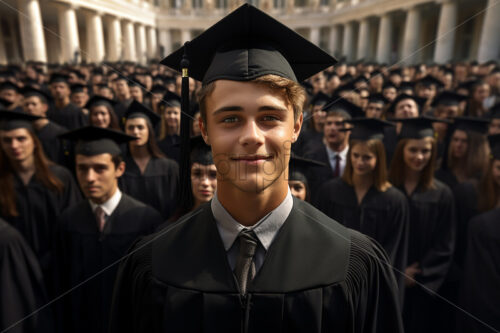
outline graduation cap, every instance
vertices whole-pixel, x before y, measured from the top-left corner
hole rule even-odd
[[[123,117],[126,119],[143,118],[152,125],[152,128],[155,128],[158,123],[162,118],[141,103],[135,100],[134,99],[126,110]]]
[[[405,81],[400,82],[399,91],[412,90],[412,92],[414,88],[414,84],[413,82]]]
[[[80,154],[86,156],[91,156],[108,153],[114,156],[122,153],[119,145],[136,139],[135,137],[127,135],[119,131],[97,127],[91,126],[87,126],[75,130],[64,133],[58,136],[62,139],[65,139],[76,142],[75,150],[75,154]]]
[[[353,79],[353,76],[350,74],[348,73],[338,78],[340,79],[340,80],[344,82],[347,81],[349,81]]]
[[[464,89],[465,90],[470,91],[473,85],[476,85],[478,81],[476,80],[469,80],[462,82],[457,86],[456,90],[460,89]]]
[[[342,129],[342,131],[351,131],[350,140],[360,140],[364,141],[373,140],[382,140],[384,137],[384,132],[385,128],[395,126],[393,123],[386,121],[374,118],[360,118],[347,120],[345,122],[349,123],[354,125],[354,128]]]
[[[96,67],[98,68],[94,68],[92,71],[92,74],[95,75],[104,75],[104,72],[102,68],[100,67]]]
[[[391,104],[387,111],[390,113],[394,114],[395,112],[396,105],[403,100],[408,99],[414,100],[417,105],[420,114],[423,105],[425,104],[426,100],[425,98],[421,98],[416,96],[406,94],[402,94],[398,95],[394,101]]]
[[[32,130],[32,122],[36,120],[43,118],[41,117],[32,115],[22,112],[10,111],[4,110],[0,110],[0,130],[9,131],[21,128],[24,128]]]
[[[8,101],[3,98],[0,98],[0,109],[7,108],[11,105],[12,105],[12,102]]]
[[[361,75],[358,76],[352,80],[352,82],[354,85],[358,83],[366,83],[368,82],[367,78]]]
[[[364,113],[360,107],[339,96],[334,96],[327,105],[324,106],[322,110],[327,112],[336,111],[343,111],[349,114],[353,118],[359,118],[364,117]]]
[[[156,85],[153,85],[150,91],[150,93],[156,94],[154,93],[160,94],[164,94],[167,90],[167,89],[164,85],[158,84],[154,84]]]
[[[117,104],[115,101],[99,95],[96,95],[91,98],[87,102],[84,107],[85,108],[89,110],[93,107],[95,106],[99,106],[103,105],[112,109],[113,109],[114,105]]]
[[[349,92],[356,91],[356,87],[354,85],[352,81],[350,82],[349,82],[339,86],[333,93],[335,95],[340,95],[340,93],[345,92]]]
[[[205,31],[186,45],[165,58],[160,63],[181,72],[181,60],[186,52],[189,62],[189,76],[197,80],[202,81],[204,85],[219,79],[224,79],[236,81],[248,81],[267,74],[274,74],[298,82],[302,81],[336,63],[335,59],[327,53],[294,31],[255,7],[248,4],[244,4]]]
[[[416,118],[396,119],[391,119],[391,121],[400,122],[402,123],[400,134],[398,135],[398,139],[402,139],[406,138],[411,139],[420,139],[428,137],[434,137],[434,130],[432,124],[436,122],[451,123],[448,121],[428,116],[421,116]]]
[[[386,81],[383,85],[382,89],[393,88],[397,90],[397,86],[391,81]]]
[[[292,153],[290,158],[289,165],[289,172],[288,181],[299,181],[303,183],[308,187],[308,180],[306,176],[308,170],[314,167],[323,167],[327,165],[318,161],[305,158]]]
[[[496,160],[500,160],[500,134],[495,134],[497,135],[489,135],[488,138],[489,143],[491,151],[492,158]]]
[[[462,130],[467,132],[472,131],[481,134],[487,134],[490,121],[489,119],[484,119],[473,117],[464,116],[460,117],[454,117],[454,129]]]
[[[373,93],[375,94],[370,94],[368,98],[368,103],[374,103],[385,104],[389,103],[389,100],[384,97],[383,94],[379,93]]]
[[[402,74],[402,70],[399,68],[395,68],[397,69],[393,69],[389,71],[389,76],[397,75],[401,76]]]
[[[172,92],[167,90],[162,99],[159,103],[159,106],[166,107],[180,107],[181,105],[181,97],[176,94]]]
[[[50,84],[55,83],[62,82],[67,83],[69,79],[69,76],[63,73],[55,73],[51,75],[49,81]]]
[[[197,163],[203,165],[209,165],[214,164],[211,148],[210,146],[206,144],[202,137],[203,136],[195,136],[190,138],[190,147],[191,151],[190,156],[190,165]]]
[[[330,99],[330,97],[322,92],[320,92],[315,95],[315,97],[314,95],[310,101],[310,105],[312,106],[321,105],[325,105]]]
[[[420,79],[415,83],[418,85],[422,85],[426,87],[429,87],[435,84],[436,88],[440,89],[444,87],[444,84],[439,80],[431,75],[426,75],[426,76]]]
[[[18,94],[20,91],[20,87],[16,84],[10,81],[5,81],[0,83],[0,91],[9,90],[15,90]]]
[[[455,106],[459,104],[461,102],[467,99],[467,97],[463,95],[455,93],[451,91],[444,91],[435,97],[431,105],[434,106],[440,105],[449,106]]]
[[[86,85],[82,84],[74,84],[70,86],[71,94],[85,92],[87,92],[88,87]]]
[[[22,95],[23,93],[24,98],[26,98],[34,96],[39,97],[41,101],[45,104],[49,104],[47,103],[52,100],[51,96],[45,92],[39,89],[37,89],[31,86],[25,86],[21,91]]]

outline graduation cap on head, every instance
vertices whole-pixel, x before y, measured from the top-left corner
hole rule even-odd
[[[382,140],[384,136],[384,132],[385,128],[395,126],[393,123],[386,121],[374,118],[360,118],[356,119],[352,119],[344,121],[351,124],[355,127],[346,129],[342,129],[342,131],[351,131],[350,140],[360,140],[364,141],[373,140]]]
[[[404,91],[409,90],[413,91],[414,87],[414,83],[412,82],[406,81],[402,81],[400,84],[398,91]]]
[[[92,71],[92,74],[95,75],[104,75],[104,72],[102,68],[100,67],[96,67],[98,68],[94,68]]]
[[[87,126],[75,130],[64,133],[58,136],[62,139],[65,139],[76,142],[75,150],[75,154],[79,154],[87,156],[93,156],[108,153],[114,156],[122,153],[119,145],[136,139],[135,137],[127,135],[121,132],[114,130],[91,126]]]
[[[85,92],[87,92],[88,87],[86,85],[82,84],[74,84],[70,86],[71,94]]]
[[[321,109],[327,112],[338,111],[342,111],[347,113],[353,118],[359,118],[364,117],[364,113],[360,107],[339,96],[334,96],[327,105],[326,105]]]
[[[96,84],[97,87],[102,88],[106,88],[111,89],[108,84],[109,83],[103,82]]]
[[[382,89],[393,88],[397,90],[397,86],[391,81],[386,81],[383,85]]]
[[[154,84],[156,85],[153,85],[150,91],[150,93],[156,94],[154,93],[162,94],[166,94],[164,93],[168,90],[167,89],[164,85],[158,84]]]
[[[191,151],[190,156],[190,165],[197,163],[203,165],[209,165],[214,164],[211,148],[210,146],[206,144],[202,137],[198,135],[190,138],[190,147]]]
[[[0,98],[0,109],[7,108],[11,105],[12,105],[12,102],[8,101],[3,98]]]
[[[370,94],[368,98],[368,103],[374,103],[385,104],[389,103],[389,100],[384,97],[383,94],[379,93],[373,93],[375,94]]]
[[[128,80],[127,83],[129,87],[138,87],[142,88],[141,82],[140,84],[137,80],[134,79],[136,78],[132,78]]]
[[[176,94],[172,92],[167,90],[162,99],[159,103],[159,106],[166,107],[180,107],[181,105],[181,97]]]
[[[55,73],[51,75],[49,81],[50,84],[55,83],[62,82],[67,83],[69,79],[69,76],[63,73]]]
[[[344,75],[340,77],[339,77],[342,82],[344,82],[349,81],[353,79],[353,76],[350,74],[348,73]]]
[[[456,90],[460,89],[464,89],[465,90],[470,91],[473,85],[477,84],[477,80],[468,80],[463,82],[462,82],[457,86]]]
[[[46,104],[52,100],[51,96],[45,92],[39,89],[29,86],[27,86],[22,89],[21,93],[23,94],[24,98],[26,98],[34,96],[39,97],[42,102]]]
[[[398,75],[401,76],[402,74],[402,72],[400,68],[398,68],[390,70],[389,75],[390,76],[394,75]]]
[[[473,117],[461,116],[463,117],[455,117],[453,122],[454,130],[459,129],[467,132],[472,131],[481,134],[487,134],[490,121],[489,119],[484,119]]]
[[[5,110],[0,110],[0,130],[9,131],[21,128],[24,128],[32,130],[32,122],[36,120],[43,118],[41,117],[32,115],[22,112],[9,111]]]
[[[426,87],[429,87],[433,85],[437,87],[436,88],[440,89],[444,87],[444,84],[439,80],[431,75],[426,75],[426,76],[420,79],[415,83],[418,85],[422,85]]]
[[[127,119],[142,118],[149,122],[152,126],[152,128],[156,128],[155,127],[162,118],[141,103],[135,100],[134,99],[126,110],[124,114],[124,118]]]
[[[16,84],[10,81],[5,81],[1,83],[0,84],[0,91],[9,90],[14,90],[18,93],[20,93],[20,87]]]
[[[0,71],[0,77],[3,78],[7,79],[11,78],[15,79],[16,75],[16,74],[13,70],[9,69],[5,69]]]
[[[420,113],[424,104],[425,104],[426,100],[425,98],[421,98],[416,96],[406,94],[402,94],[398,95],[394,101],[391,104],[387,111],[390,113],[394,114],[395,110],[397,104],[403,100],[408,99],[414,100],[417,105],[419,112]]]
[[[303,183],[308,187],[308,180],[306,176],[308,170],[315,167],[323,167],[327,165],[318,161],[305,158],[292,153],[290,158],[289,167],[289,172],[288,181],[299,181]]]
[[[497,135],[489,135],[488,138],[489,143],[491,151],[492,158],[496,160],[500,160],[500,134],[495,134]]]
[[[352,81],[347,83],[346,83],[339,86],[333,93],[335,95],[340,95],[340,93],[345,92],[349,92],[356,91],[356,87],[354,85]]]
[[[310,101],[310,105],[312,106],[321,105],[325,105],[330,99],[330,97],[322,92],[320,92],[315,95],[315,97],[314,95]]]
[[[91,98],[88,101],[85,105],[85,108],[89,110],[93,107],[95,106],[99,106],[103,105],[109,108],[113,109],[113,105],[117,104],[115,101],[99,95],[96,95]]]
[[[402,139],[406,138],[411,139],[420,139],[428,137],[434,137],[434,130],[432,124],[436,122],[449,123],[449,121],[432,117],[426,116],[421,116],[416,118],[396,119],[391,119],[391,121],[400,122],[402,123],[400,134],[398,135],[398,139]]]
[[[461,102],[467,99],[467,97],[463,95],[455,93],[451,91],[444,91],[435,97],[432,103],[432,106],[442,105],[447,106],[455,106],[459,104]]]

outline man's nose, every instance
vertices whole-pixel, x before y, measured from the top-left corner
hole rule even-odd
[[[256,144],[259,145],[263,143],[264,139],[262,132],[257,124],[255,120],[248,120],[241,130],[240,135],[240,143],[244,145],[252,145]]]

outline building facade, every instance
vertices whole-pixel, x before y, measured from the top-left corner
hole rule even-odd
[[[61,63],[133,61],[142,63],[163,57],[197,35],[232,10],[243,4],[242,0],[0,0],[0,64],[25,62],[31,60],[52,63]],[[343,57],[348,61],[362,60],[389,63],[446,62],[452,60],[469,60],[476,59],[481,62],[500,58],[500,1],[496,0],[249,0],[251,4],[257,6],[337,57]]]

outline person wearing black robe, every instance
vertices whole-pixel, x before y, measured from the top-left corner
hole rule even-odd
[[[347,122],[354,125],[350,137],[350,150],[347,156],[347,162],[346,169],[342,177],[331,180],[323,184],[318,191],[314,205],[325,214],[347,227],[351,228],[371,237],[381,244],[390,258],[398,284],[402,301],[405,289],[404,280],[404,272],[407,262],[408,237],[409,225],[409,207],[405,196],[388,182],[387,178],[384,147],[382,141],[384,129],[394,124],[377,119],[354,119]],[[355,156],[353,150],[358,145],[364,145],[363,149],[371,153],[366,155]],[[372,170],[368,171],[370,159]],[[366,183],[367,179],[369,186],[365,189]]]
[[[184,50],[190,55],[190,77],[203,81],[204,87],[213,83],[214,90],[199,99],[208,106],[200,127],[204,141],[211,146],[217,170],[217,192],[212,200],[157,233],[142,239],[133,246],[121,266],[115,286],[110,332],[276,332],[402,332],[396,284],[384,251],[376,242],[335,222],[307,203],[292,197],[287,179],[291,143],[299,135],[302,121],[301,103],[304,96],[298,82],[335,63],[333,58],[296,33],[251,5],[245,4],[189,43],[189,50],[181,49],[161,62],[178,70]],[[301,91],[297,98],[287,100],[286,88],[272,89],[274,78]],[[189,125],[182,129],[182,143],[189,143]],[[264,168],[264,158],[271,160],[271,152],[275,168]],[[187,76],[184,80],[183,99],[187,100]],[[189,150],[183,144],[183,166]],[[183,103],[183,112],[187,111],[187,105]]]
[[[406,332],[439,332],[443,330],[436,329],[440,307],[448,305],[436,295],[443,283],[450,268],[455,245],[455,232],[456,228],[454,200],[451,190],[444,184],[433,178],[437,150],[432,123],[440,120],[436,118],[424,117],[397,120],[402,123],[399,139],[392,162],[389,175],[390,181],[406,195],[409,204],[410,222],[407,267],[405,271],[406,277],[406,287],[403,314]]]
[[[15,113],[7,111],[0,111],[0,117],[3,121],[0,130],[2,146],[0,150],[1,180],[0,216],[20,232],[33,250],[39,261],[47,286],[47,290],[50,297],[54,296],[53,278],[55,271],[53,254],[57,228],[56,220],[63,210],[81,200],[81,195],[71,173],[63,167],[52,163],[45,157],[41,143],[36,137],[31,121],[40,119],[37,117],[22,113]],[[32,144],[19,144],[19,142],[28,142],[31,138]]]
[[[181,112],[180,108],[181,104],[180,97],[174,93],[167,91],[158,105],[158,109],[160,113],[161,119],[159,129],[158,146],[165,156],[176,161],[178,164],[180,161],[180,112]]]
[[[58,220],[60,230],[57,250],[58,265],[62,268],[61,279],[61,293],[78,286],[63,299],[64,314],[63,316],[65,332],[106,332],[113,286],[118,266],[116,264],[126,252],[135,239],[153,232],[163,220],[157,211],[125,194],[119,190],[117,178],[123,173],[125,166],[119,157],[121,153],[118,143],[124,143],[134,138],[115,131],[93,127],[87,127],[64,134],[65,138],[76,142],[76,165],[79,184],[87,199],[65,210]]]
[[[41,270],[35,255],[22,236],[18,231],[2,219],[0,221],[0,331],[12,333],[39,332],[53,332],[53,319],[52,314],[49,308],[36,312],[47,303],[47,298]]]
[[[119,180],[119,186],[122,191],[136,199],[153,207],[161,214],[163,219],[166,220],[173,214],[177,206],[177,195],[179,179],[179,173],[177,163],[169,158],[165,158],[157,146],[153,128],[160,121],[160,117],[140,103],[134,100],[124,114],[125,122],[125,133],[139,138],[135,141],[128,143],[124,160],[126,167],[125,172]]]

